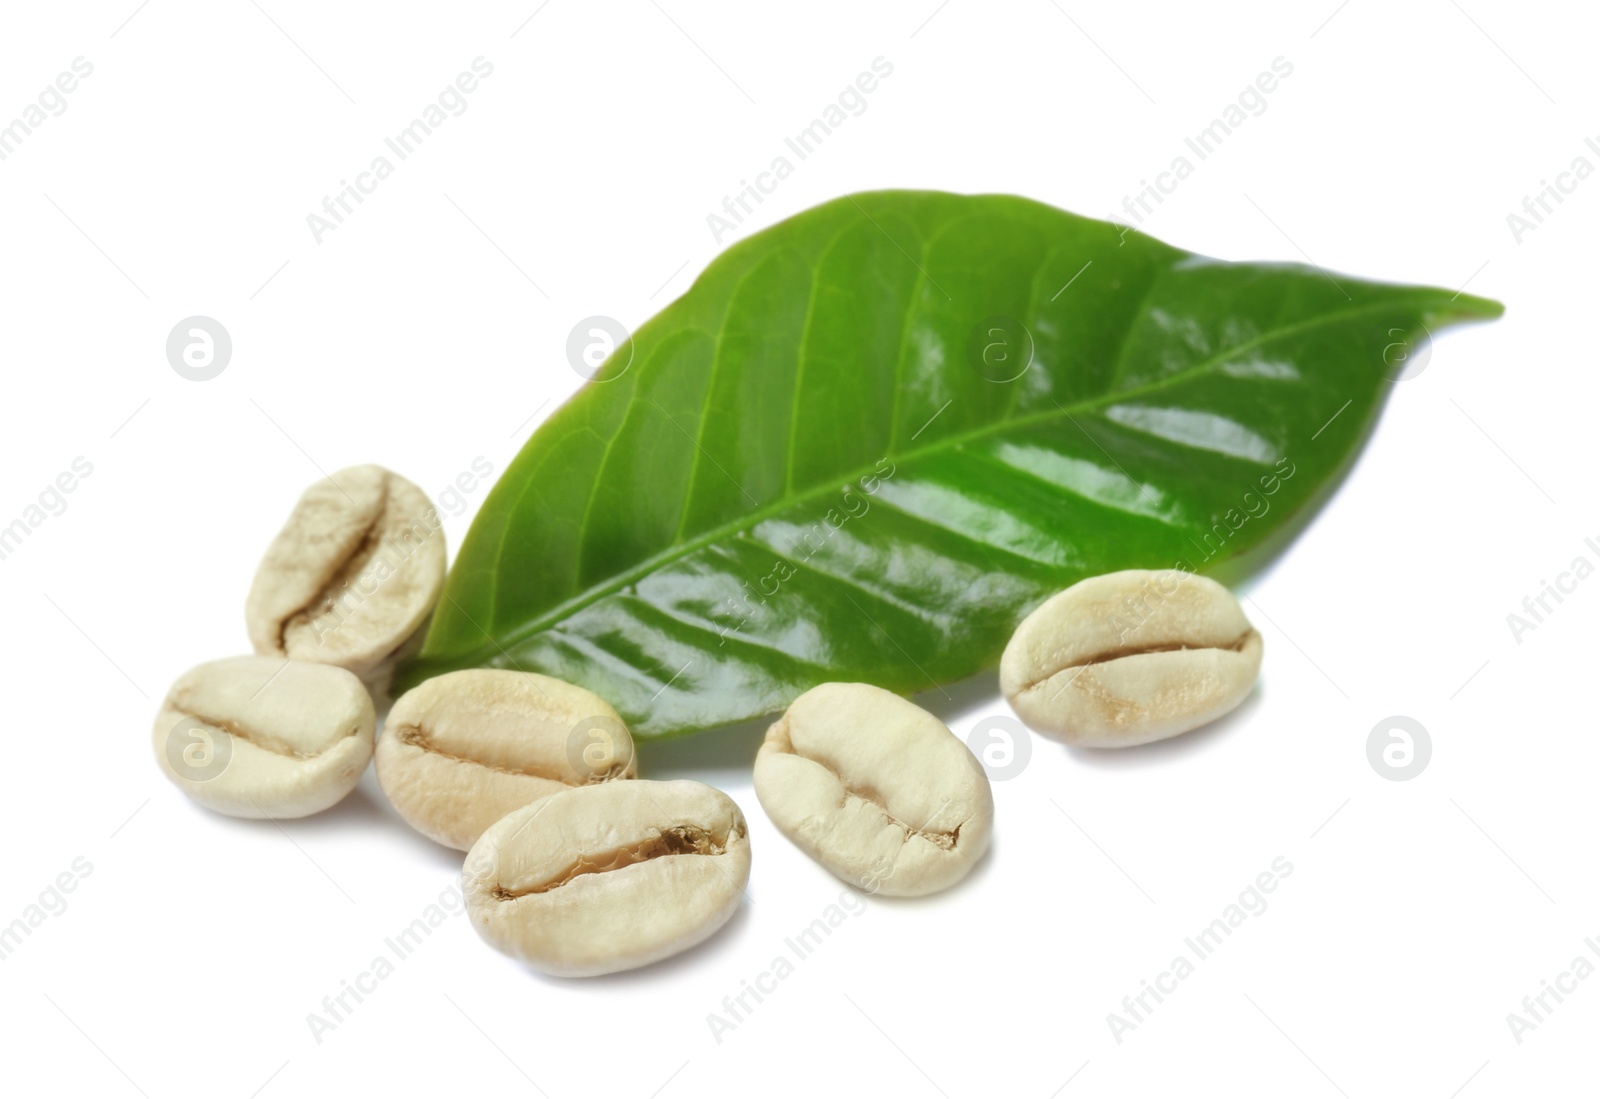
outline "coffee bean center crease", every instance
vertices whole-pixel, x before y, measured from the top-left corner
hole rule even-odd
[[[541,769],[531,766],[515,768],[449,752],[435,745],[424,730],[413,725],[392,731],[398,742],[418,748],[432,755],[455,762],[483,768],[498,773],[517,776],[540,778],[573,786],[571,778],[555,769]],[[595,784],[611,780],[623,774],[627,768],[627,761],[616,761],[607,770],[593,773],[584,778],[578,785]]]
[[[933,821],[931,817],[920,827],[912,825],[900,819],[888,810],[885,799],[875,790],[849,784],[835,773],[845,792],[839,803],[842,809],[853,798],[871,805],[883,815],[888,823],[900,829],[904,834],[902,842],[909,843],[913,837],[920,838],[943,850],[953,850],[958,843],[962,824],[950,831],[929,831],[926,826]]]
[[[359,541],[349,557],[341,562],[329,562],[334,566],[323,584],[304,605],[285,617],[279,627],[278,644],[280,649],[287,650],[289,631],[293,626],[307,626],[316,619],[320,609],[333,605],[336,595],[361,575],[382,544],[379,528],[390,496],[386,480],[379,489],[380,498],[367,521]]]
[[[588,874],[611,872],[659,858],[680,855],[720,856],[726,853],[729,839],[741,839],[745,834],[744,826],[736,825],[730,836],[720,839],[711,832],[691,825],[679,825],[660,832],[656,835],[636,845],[580,858],[560,875],[548,881],[520,889],[510,889],[498,885],[491,893],[499,901],[510,901],[524,896],[548,893]]]
[[[1085,657],[1077,662],[1066,664],[1039,679],[1023,685],[1021,689],[1025,690],[1038,686],[1064,671],[1093,666],[1129,657],[1171,652],[1210,651],[1242,652],[1254,631],[1248,629],[1232,643],[1225,645],[1192,645],[1180,642],[1142,646],[1130,646],[1105,650]]]
[[[314,752],[306,752],[295,749],[284,741],[260,730],[252,728],[235,719],[217,717],[185,707],[180,704],[178,710],[187,716],[226,733],[231,737],[246,742],[264,751],[291,759],[306,760],[317,758],[334,747],[332,743]],[[359,730],[353,726],[343,731],[338,739],[343,740],[356,735]]]

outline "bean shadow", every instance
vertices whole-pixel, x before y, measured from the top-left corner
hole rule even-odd
[[[336,835],[343,836],[361,835],[398,839],[402,843],[413,845],[441,868],[452,873],[459,872],[465,854],[434,842],[411,828],[396,812],[378,787],[373,769],[369,766],[351,792],[337,804],[322,812],[301,818],[248,819],[215,814],[203,809],[199,810],[226,828],[281,834],[298,844],[302,840]]]
[[[997,666],[987,668],[965,679],[917,693],[910,699],[918,706],[932,713],[948,726],[956,717],[992,702],[1000,696]]]
[[[636,741],[640,778],[673,779],[687,778],[717,784],[704,776],[709,773],[724,772],[735,778],[747,779],[772,717],[762,717],[697,733],[665,739]]]

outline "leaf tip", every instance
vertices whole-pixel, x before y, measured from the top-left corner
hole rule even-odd
[[[1440,310],[1438,316],[1443,323],[1485,321],[1497,319],[1504,314],[1505,308],[1502,303],[1491,299],[1464,294],[1458,292],[1445,307]]]

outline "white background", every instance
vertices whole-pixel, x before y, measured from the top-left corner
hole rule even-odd
[[[1600,536],[1592,495],[1594,261],[1600,178],[1588,179],[1519,243],[1506,217],[1598,139],[1595,19],[1571,3],[1091,4],[1076,1],[755,4],[651,0],[331,5],[292,0],[7,5],[0,23],[0,122],[18,114],[79,55],[94,71],[0,166],[0,334],[6,390],[0,526],[18,517],[80,455],[94,470],[0,567],[8,746],[0,780],[0,925],[18,917],[79,857],[93,869],[0,967],[1,1068],[8,1092],[209,1097],[447,1092],[463,1086],[556,1097],[736,1094],[1412,1096],[1572,1094],[1592,1075],[1600,980],[1586,980],[1518,1043],[1506,1019],[1600,936],[1593,659],[1600,580],[1586,581],[1518,644],[1505,619]],[[1149,749],[1091,756],[1038,740],[1026,771],[997,787],[996,847],[967,883],[927,902],[871,901],[719,1044],[706,1022],[842,889],[774,831],[747,778],[759,728],[644,749],[644,775],[710,780],[745,808],[756,852],[748,905],[702,949],[641,972],[582,982],[543,979],[485,947],[462,917],[449,920],[319,1044],[306,1022],[454,881],[461,858],[413,834],[389,811],[371,778],[334,811],[279,827],[209,815],[163,780],[150,752],[150,720],[168,683],[193,663],[246,650],[241,607],[259,553],[318,471],[375,460],[439,494],[480,455],[498,471],[579,380],[563,351],[574,322],[600,312],[635,326],[683,291],[719,249],[706,217],[881,55],[894,72],[735,236],[842,193],[892,186],[1019,193],[1089,215],[1109,216],[1280,55],[1294,73],[1143,225],[1163,240],[1225,259],[1301,259],[1360,276],[1469,288],[1507,303],[1503,321],[1441,336],[1422,375],[1398,385],[1369,448],[1335,499],[1284,556],[1241,589],[1267,647],[1259,691],[1218,727]],[[344,224],[317,243],[305,219],[480,55],[494,73]],[[1294,866],[1269,902],[1119,1044],[1106,1019],[1280,855]],[[213,382],[182,380],[164,358],[168,330],[194,313],[218,318],[235,342],[231,365]],[[1426,726],[1434,755],[1419,778],[1391,782],[1367,762],[1368,733],[1396,713]],[[958,735],[1004,708],[988,675],[935,701]],[[457,547],[488,484],[445,527]]]

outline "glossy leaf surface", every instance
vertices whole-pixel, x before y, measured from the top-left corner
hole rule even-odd
[[[909,693],[974,673],[996,661],[1017,621],[1046,597],[1085,576],[1129,567],[1210,567],[1262,542],[1348,461],[1406,358],[1444,324],[1498,316],[1498,304],[1449,291],[1367,283],[1296,265],[1219,263],[1138,234],[1015,197],[884,191],[846,197],[800,214],[729,249],[675,302],[642,327],[584,389],[540,427],[486,500],[457,559],[421,654],[400,670],[400,689],[448,669],[486,665],[540,671],[589,687],[613,704],[638,736],[670,735],[770,713],[820,681],[854,679]]]

